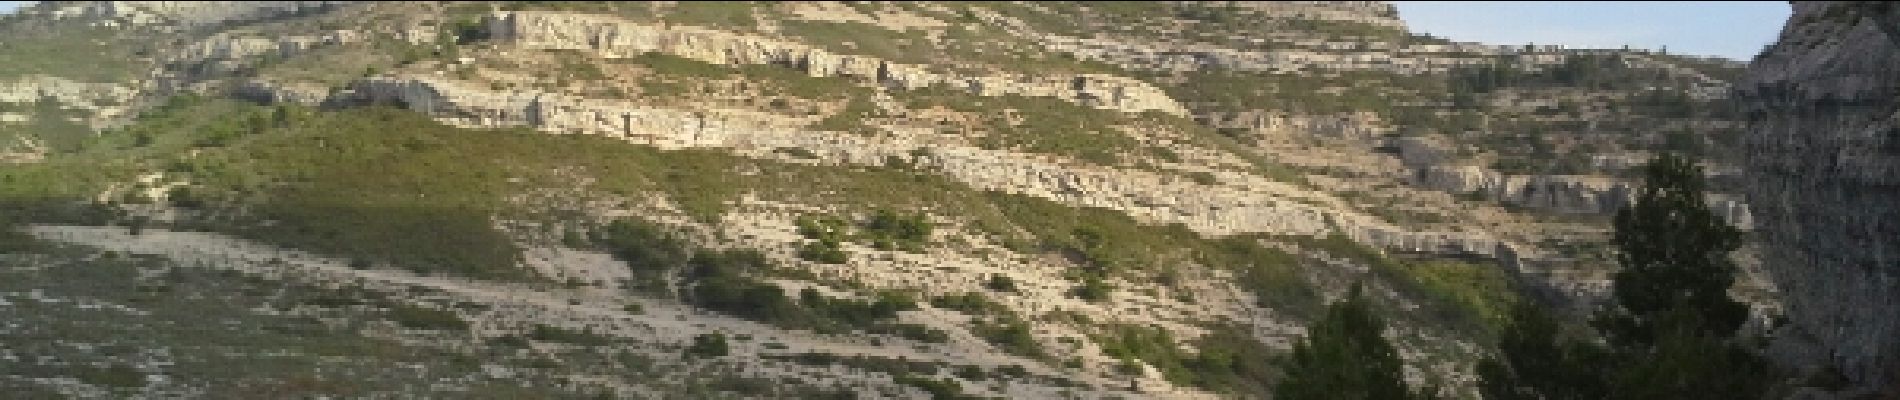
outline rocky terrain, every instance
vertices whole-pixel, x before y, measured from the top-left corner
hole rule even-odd
[[[1759,115],[1728,97],[1742,63],[1652,52],[1459,43],[1413,34],[1385,2],[901,2],[715,3],[691,2],[41,2],[0,21],[0,194],[23,249],[0,256],[17,282],[51,282],[87,262],[117,265],[105,282],[142,289],[247,284],[256,291],[180,305],[81,286],[13,287],[0,313],[60,321],[50,308],[110,303],[144,319],[173,308],[219,303],[232,324],[288,335],[373,338],[388,348],[332,350],[259,343],[253,352],[338,355],[373,369],[407,369],[416,353],[446,359],[368,385],[374,393],[470,394],[515,379],[554,394],[639,397],[712,392],[744,397],[973,395],[999,397],[1250,397],[1274,376],[1264,355],[1285,350],[1321,304],[1363,281],[1391,308],[1410,379],[1470,394],[1470,371],[1519,285],[1583,310],[1606,293],[1608,216],[1631,198],[1634,167],[1659,150],[1693,153],[1711,164],[1715,210],[1739,227],[1784,226],[1792,197],[1763,212],[1741,198],[1740,160],[1766,150],[1738,146],[1744,120]],[[45,329],[11,327],[0,340],[34,344],[36,365],[0,372],[0,388],[72,395],[328,394],[340,376],[195,369],[212,359],[193,354],[64,358]],[[1774,287],[1756,277],[1737,288],[1765,318],[1778,310]],[[141,344],[183,353],[208,351],[182,332],[173,341]],[[730,284],[771,314],[714,300]],[[696,344],[716,333],[730,353],[710,357]],[[81,319],[47,329],[84,330]],[[1767,249],[1769,260],[1803,256]]]
[[[1758,206],[1758,223],[1768,245],[1763,252],[1763,265],[1784,291],[1789,325],[1777,338],[1777,357],[1812,374],[1836,374],[1846,380],[1834,389],[1848,388],[1843,397],[1880,393],[1893,397],[1900,388],[1900,323],[1893,319],[1900,296],[1894,260],[1896,223],[1894,173],[1900,153],[1900,139],[1895,138],[1895,96],[1900,80],[1888,66],[1900,56],[1893,27],[1900,17],[1886,4],[1850,2],[1795,3],[1794,13],[1777,42],[1757,58],[1737,90],[1752,124],[1746,138],[1747,172],[1757,180],[1749,188],[1749,200]]]

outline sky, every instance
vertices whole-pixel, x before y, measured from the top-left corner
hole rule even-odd
[[[1682,1],[1660,2],[1586,1],[1549,2],[1509,1],[1492,2],[1434,1],[1395,1],[1400,16],[1414,32],[1460,41],[1493,44],[1560,44],[1572,48],[1620,48],[1624,46],[1653,50],[1666,49],[1672,54],[1716,56],[1747,62],[1774,40],[1791,12],[1789,3],[1777,1]]]
[[[1685,1],[1663,2],[1589,1],[1547,2],[1515,1],[1396,1],[1400,15],[1414,31],[1457,41],[1497,44],[1559,44],[1574,48],[1620,48],[1624,46],[1653,50],[1666,48],[1672,53],[1723,57],[1743,61],[1749,60],[1775,38],[1792,9],[1785,1]],[[0,13],[7,13],[28,2],[20,1],[0,1]]]

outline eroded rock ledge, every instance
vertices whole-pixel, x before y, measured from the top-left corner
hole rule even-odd
[[[1310,204],[1312,195],[1301,188],[1241,173],[1223,177],[1228,184],[1210,187],[1147,172],[1078,165],[1042,156],[935,143],[920,135],[899,134],[879,139],[802,130],[803,121],[747,110],[683,110],[642,107],[629,103],[536,92],[494,92],[430,78],[380,77],[360,81],[354,89],[355,101],[397,102],[456,126],[489,128],[521,126],[558,134],[594,134],[662,148],[726,148],[745,156],[777,159],[772,151],[786,146],[808,149],[826,163],[881,165],[888,156],[907,157],[914,150],[924,149],[929,154],[916,160],[917,167],[937,172],[977,188],[1036,196],[1074,205],[1116,209],[1148,223],[1179,223],[1202,234],[1219,235],[1257,232],[1300,235],[1342,234],[1361,242],[1402,251],[1515,258],[1519,254],[1511,246],[1487,235],[1462,232],[1409,232],[1371,217],[1340,209]]]
[[[609,58],[632,57],[653,51],[716,64],[773,64],[796,68],[814,77],[852,77],[871,80],[888,87],[915,89],[941,85],[965,90],[981,96],[1015,95],[1058,98],[1085,106],[1129,112],[1158,111],[1184,116],[1188,111],[1158,88],[1133,78],[1098,74],[1063,74],[1029,75],[1000,73],[992,75],[972,76],[934,72],[924,66],[895,63],[868,56],[838,54],[809,45],[763,37],[693,27],[640,24],[600,16],[539,12],[492,13],[485,21],[494,39],[524,48],[584,50]]]

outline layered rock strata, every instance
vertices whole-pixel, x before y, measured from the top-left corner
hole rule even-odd
[[[374,78],[360,81],[352,91],[359,101],[395,102],[463,127],[528,127],[549,133],[602,135],[661,148],[716,147],[750,156],[771,157],[772,150],[789,147],[804,148],[830,162],[881,166],[889,157],[906,157],[920,149],[929,153],[915,161],[918,167],[936,171],[977,188],[1036,196],[1079,206],[1112,208],[1149,223],[1180,223],[1200,233],[1218,235],[1255,232],[1300,235],[1343,234],[1355,240],[1401,251],[1490,256],[1513,254],[1507,244],[1485,235],[1461,232],[1408,232],[1367,216],[1308,203],[1325,203],[1300,188],[1252,175],[1233,173],[1223,176],[1224,186],[1201,185],[1146,172],[1082,166],[1032,155],[936,143],[906,134],[887,138],[869,138],[801,130],[805,122],[759,112],[739,110],[683,110],[648,108],[615,101],[585,99],[556,94],[532,92],[492,92],[424,78]]]
[[[522,48],[582,50],[613,59],[657,52],[722,65],[775,64],[799,69],[814,77],[851,77],[872,80],[883,86],[909,89],[942,86],[966,90],[980,96],[1012,95],[1059,98],[1085,106],[1129,112],[1158,111],[1180,115],[1187,111],[1158,88],[1133,78],[1098,74],[999,74],[975,76],[937,72],[923,65],[900,64],[866,56],[839,54],[809,45],[762,37],[684,26],[648,25],[589,15],[536,12],[494,13],[486,21],[493,38]]]
[[[1900,395],[1900,112],[1900,68],[1899,17],[1890,6],[1874,2],[1796,2],[1792,16],[1776,43],[1759,55],[1738,86],[1737,95],[1753,123],[1745,138],[1750,203],[1754,205],[1764,250],[1763,264],[1782,292],[1790,326],[1778,339],[1777,358],[1791,365],[1806,368],[1833,367],[1858,388],[1885,388],[1892,395]]]

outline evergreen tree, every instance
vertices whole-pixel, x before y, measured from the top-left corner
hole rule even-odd
[[[1528,300],[1516,304],[1512,311],[1512,322],[1500,335],[1500,352],[1503,358],[1482,360],[1477,367],[1480,378],[1479,389],[1486,399],[1495,400],[1535,399],[1560,400],[1603,399],[1609,389],[1601,368],[1606,365],[1609,355],[1606,350],[1587,342],[1564,339],[1558,322],[1539,306]]]
[[[1273,388],[1273,398],[1284,400],[1323,399],[1410,399],[1427,397],[1411,392],[1403,380],[1402,363],[1394,346],[1383,337],[1384,323],[1373,311],[1370,304],[1363,296],[1359,287],[1355,286],[1347,299],[1329,306],[1325,316],[1309,328],[1306,337],[1295,346],[1285,365],[1287,376]]]
[[[1621,269],[1613,278],[1614,308],[1600,316],[1595,323],[1612,345],[1619,348],[1646,348],[1655,344],[1660,332],[1670,328],[1667,324],[1680,324],[1691,332],[1724,338],[1731,337],[1748,318],[1748,307],[1728,296],[1736,268],[1727,254],[1742,245],[1740,232],[1706,207],[1701,168],[1685,158],[1664,154],[1645,167],[1645,181],[1633,204],[1619,211],[1614,220],[1615,233],[1613,240]],[[1682,308],[1685,312],[1671,313]]]
[[[1656,343],[1646,351],[1632,350],[1619,356],[1627,360],[1610,379],[1612,390],[1606,398],[1638,400],[1695,400],[1762,399],[1774,374],[1765,359],[1729,338],[1705,332],[1690,324],[1673,324],[1655,334]],[[1674,310],[1668,314],[1692,314],[1690,309]],[[1668,319],[1682,319],[1676,315]]]
[[[1528,303],[1513,311],[1513,323],[1501,334],[1500,357],[1479,363],[1480,388],[1489,399],[1735,399],[1760,398],[1773,372],[1762,358],[1737,342],[1734,336],[1749,314],[1746,306],[1728,296],[1736,268],[1726,256],[1740,245],[1740,233],[1708,209],[1704,201],[1702,172],[1692,161],[1665,154],[1645,167],[1645,184],[1636,195],[1635,202],[1616,214],[1614,240],[1622,269],[1613,277],[1613,305],[1592,322],[1610,346],[1606,348],[1588,341],[1562,339],[1556,322]]]

